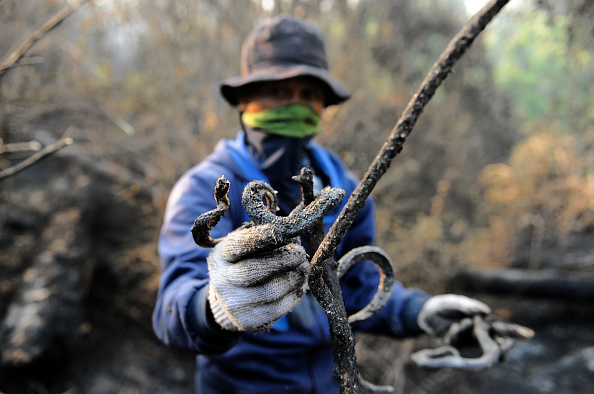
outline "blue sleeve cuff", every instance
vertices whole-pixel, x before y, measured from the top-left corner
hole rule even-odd
[[[424,293],[420,293],[408,299],[405,304],[401,313],[401,316],[403,320],[403,324],[407,331],[412,335],[423,333],[423,330],[419,327],[418,322],[418,315],[421,309],[430,296]]]
[[[208,286],[204,286],[195,293],[190,300],[187,315],[188,322],[195,331],[202,344],[208,344],[202,347],[202,354],[209,355],[221,354],[227,351],[237,344],[243,334],[242,332],[234,332],[225,330],[217,324],[211,311],[208,300]]]

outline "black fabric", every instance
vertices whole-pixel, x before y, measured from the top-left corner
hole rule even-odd
[[[244,60],[242,72],[249,73],[261,68],[276,64],[303,64],[328,70],[328,63],[326,59],[325,46],[321,33],[314,27],[294,17],[283,16],[258,25],[247,38],[248,45],[243,55]]]
[[[257,164],[269,181],[271,185],[281,197],[278,201],[281,215],[288,215],[294,207],[300,203],[302,199],[301,186],[292,180],[292,176],[299,175],[302,167],[311,167],[310,152],[309,144],[312,137],[300,138],[293,138],[271,134],[244,126],[248,146]]]

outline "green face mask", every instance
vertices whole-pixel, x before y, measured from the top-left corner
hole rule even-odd
[[[242,117],[243,122],[248,126],[255,129],[260,129],[269,133],[288,137],[301,138],[318,133],[320,117],[311,107],[301,104],[290,104],[269,109],[254,113],[243,112]]]

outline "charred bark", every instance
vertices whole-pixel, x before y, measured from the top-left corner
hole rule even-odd
[[[487,25],[499,12],[509,0],[491,0],[468,22],[450,42],[431,69],[410,101],[393,128],[388,139],[384,144],[351,195],[334,223],[320,244],[312,258],[312,271],[309,281],[312,292],[327,312],[333,336],[334,359],[337,369],[333,372],[338,379],[341,393],[358,393],[360,388],[354,347],[355,342],[343,308],[331,308],[332,303],[327,303],[327,298],[324,293],[330,293],[323,285],[323,281],[319,279],[357,215],[363,207],[376,184],[388,169],[394,157],[400,153],[422,112],[441,84],[452,71],[453,67]]]

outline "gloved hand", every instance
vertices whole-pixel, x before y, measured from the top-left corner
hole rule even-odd
[[[268,330],[272,324],[299,304],[305,293],[304,289],[309,273],[309,264],[306,253],[297,238],[288,243],[280,241],[271,225],[259,225],[235,230],[214,247],[207,260],[210,274],[209,302],[216,322],[225,329],[233,331],[248,331],[258,333]]]
[[[434,296],[428,299],[421,309],[417,318],[418,325],[424,331],[433,336],[440,337],[447,333],[453,325],[458,325],[462,319],[478,314],[486,315],[491,312],[490,308],[485,304],[477,300],[465,296],[450,294]]]

